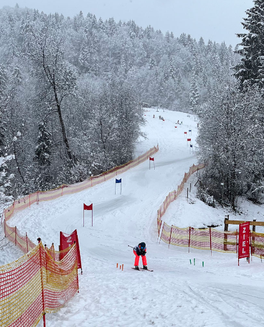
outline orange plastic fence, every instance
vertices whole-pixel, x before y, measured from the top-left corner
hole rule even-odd
[[[54,250],[54,245],[49,249],[43,247],[41,243],[37,246],[27,237],[27,233],[24,237],[16,227],[10,227],[7,222],[15,213],[24,209],[37,202],[53,200],[66,194],[76,193],[110,179],[143,162],[159,150],[157,145],[135,160],[131,161],[124,165],[116,167],[109,171],[98,176],[93,177],[83,182],[71,185],[63,185],[56,189],[44,192],[37,192],[26,196],[16,201],[9,207],[4,210],[4,214],[1,217],[1,224],[4,216],[4,228],[5,236],[22,250],[26,255],[12,263],[0,267],[0,326],[11,327],[32,327],[37,325],[41,318],[45,313],[58,311],[78,290],[77,251],[75,245],[70,249],[59,252]]]
[[[251,254],[262,259],[264,256],[264,234],[261,233],[251,232]]]
[[[204,168],[204,164],[201,164],[197,165],[193,165],[193,166],[189,168],[189,172],[184,174],[184,177],[180,185],[178,186],[177,191],[175,190],[169,193],[164,201],[160,207],[157,212],[157,223],[158,225],[158,220],[160,220],[165,213],[167,209],[171,202],[173,202],[179,195],[182,191],[184,187],[184,185],[190,176],[195,172],[203,168]]]
[[[48,251],[44,247],[41,242],[29,252],[22,257],[12,263],[0,267],[0,326],[11,327],[32,327],[38,324],[44,314],[58,311],[78,290],[77,251],[75,245],[67,249],[67,255],[59,262],[55,261]]]
[[[238,232],[222,232],[211,228],[203,229],[198,229],[190,227],[185,228],[181,228],[174,226],[169,226],[164,221],[160,237],[161,240],[170,245],[207,250],[223,252],[227,252],[225,251],[236,253],[237,251],[237,242]]]
[[[123,173],[148,159],[152,155],[156,153],[159,149],[158,145],[157,147],[152,148],[147,152],[136,159],[118,167],[116,167],[98,176],[92,177],[82,182],[70,185],[63,185],[56,189],[48,191],[42,192],[37,192],[26,196],[20,199],[15,201],[12,205],[4,210],[5,223],[17,212],[22,210],[28,207],[32,204],[37,202],[53,200],[64,195],[76,193],[91,187],[108,180],[119,174]]]
[[[180,185],[178,186],[177,191],[170,192],[157,212],[157,227],[159,238],[167,244],[172,245],[213,251],[237,253],[238,236],[238,232],[222,232],[212,228],[202,229],[196,229],[191,227],[181,228],[174,226],[170,226],[163,222],[161,218],[165,213],[170,203],[177,199],[178,195],[182,192],[184,185],[192,174],[198,170],[204,168],[204,164],[194,165],[190,168],[188,173],[185,173],[184,177]],[[264,234],[252,232],[250,234],[250,239],[251,255],[262,258],[264,258]]]
[[[208,250],[215,251],[222,251],[237,252],[237,232],[221,232],[217,230],[209,228],[207,229],[196,229],[191,227],[183,228],[179,228],[175,226],[170,226],[161,220],[161,218],[165,213],[168,207],[179,195],[183,191],[184,185],[192,174],[200,169],[204,168],[204,164],[200,164],[198,165],[194,165],[190,167],[189,172],[184,174],[184,177],[180,185],[178,186],[177,191],[170,192],[160,207],[157,212],[157,224],[158,234],[161,240],[170,245],[180,246],[184,247]]]
[[[4,228],[5,236],[12,242],[17,246],[25,253],[26,253],[35,248],[36,244],[33,243],[27,236],[27,234],[24,236],[20,234],[19,230],[15,227],[10,227],[4,220]]]

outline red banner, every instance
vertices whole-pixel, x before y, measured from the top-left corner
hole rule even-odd
[[[149,157],[150,162],[151,161],[154,161],[154,157]]]
[[[238,259],[245,258],[249,258],[250,254],[249,249],[249,245],[250,227],[250,222],[246,222],[239,225],[239,244]]]
[[[71,234],[69,235],[62,232],[60,232],[60,251],[67,249],[67,248],[75,243],[76,243],[77,249],[77,254],[78,264],[77,268],[80,269],[82,269],[81,264],[81,260],[79,244],[77,232],[77,230],[76,230]],[[64,254],[62,252],[61,254],[60,261],[64,256]],[[67,254],[66,252],[65,255]]]
[[[83,210],[93,210],[93,204],[89,205],[84,204]]]

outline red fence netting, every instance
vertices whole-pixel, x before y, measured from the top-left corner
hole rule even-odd
[[[179,246],[206,250],[235,253],[237,252],[238,242],[238,232],[223,232],[211,228],[203,229],[191,228],[193,227],[182,228],[167,225],[161,218],[165,213],[170,203],[177,199],[178,195],[182,192],[184,185],[193,173],[204,167],[204,164],[194,165],[190,167],[189,172],[184,174],[184,177],[180,185],[178,186],[177,191],[170,192],[160,207],[157,212],[157,227],[159,238],[169,245]],[[264,235],[259,233],[251,232],[250,235],[250,240],[251,254],[260,258],[264,257]]]
[[[57,262],[44,247],[41,243],[29,252],[17,260],[9,264],[0,267],[0,310],[1,314],[0,319],[0,326],[11,327],[29,327],[36,326],[44,314],[58,311],[78,290],[77,252],[75,245],[67,249],[67,253],[61,262]]]
[[[27,236],[23,236],[16,227],[10,227],[7,222],[16,212],[23,210],[33,204],[42,201],[46,201],[53,200],[63,195],[75,193],[96,185],[128,170],[143,162],[159,150],[158,146],[152,148],[146,153],[140,156],[136,159],[118,167],[112,169],[98,176],[93,177],[83,182],[70,185],[63,185],[56,189],[44,192],[37,192],[26,196],[15,201],[12,205],[5,209],[1,222],[2,223],[4,216],[4,228],[5,236],[27,254],[12,263],[0,267],[0,326],[11,327],[31,327],[36,326],[44,314],[50,312],[54,312],[61,308],[70,298],[72,298],[78,289],[78,254],[76,249],[76,245],[62,251],[55,251],[54,246],[49,249],[44,247],[41,243],[36,246]]]
[[[76,193],[91,187],[108,180],[119,174],[123,173],[148,159],[152,155],[156,153],[159,149],[158,145],[157,147],[152,148],[144,154],[140,156],[136,159],[129,162],[121,166],[112,169],[98,176],[92,177],[82,182],[70,185],[63,185],[56,189],[48,191],[38,192],[28,195],[16,201],[10,206],[4,210],[5,223],[16,213],[28,207],[32,204],[37,202],[53,200],[64,195]]]

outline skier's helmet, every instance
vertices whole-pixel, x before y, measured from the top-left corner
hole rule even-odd
[[[145,250],[146,246],[147,245],[143,242],[141,242],[141,244],[140,242],[138,246],[140,250]]]

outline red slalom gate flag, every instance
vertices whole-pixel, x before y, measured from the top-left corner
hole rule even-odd
[[[187,134],[187,132],[184,132],[184,134]]]
[[[93,226],[93,204],[88,205],[84,204],[83,205],[83,228],[84,226],[84,211],[87,210],[91,211],[92,212],[91,221],[91,226]]]
[[[155,168],[154,157],[149,157],[149,168],[150,170],[151,162],[152,160],[153,162],[153,166],[155,170]]]
[[[250,222],[244,222],[246,223],[241,223],[239,226],[239,241],[238,260],[238,266],[239,264],[239,259],[244,258],[249,258],[250,256],[249,246],[250,228]]]
[[[84,204],[83,210],[93,210],[93,204],[89,205]]]
[[[78,238],[77,231],[76,229],[72,234],[69,235],[64,233],[60,231],[60,251],[67,249],[67,248],[75,243],[77,248],[77,258],[78,262],[77,263],[77,268],[82,270],[81,261],[80,251]],[[60,255],[60,260],[66,255],[62,253]]]
[[[191,141],[191,138],[188,138],[187,141]]]

